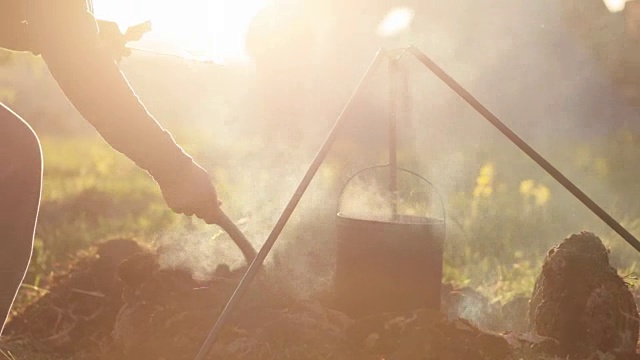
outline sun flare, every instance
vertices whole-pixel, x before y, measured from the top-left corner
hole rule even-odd
[[[379,25],[378,30],[378,35],[385,37],[392,37],[405,30],[410,26],[413,20],[414,16],[414,12],[411,8],[405,7],[398,7],[391,10],[385,17]]]
[[[116,22],[123,30],[132,25],[148,20],[152,22],[153,30],[142,39],[152,43],[154,48],[163,47],[171,48],[210,60],[246,60],[247,56],[245,51],[244,40],[245,34],[253,17],[264,7],[264,0],[198,0],[166,1],[162,2],[149,0],[93,0],[94,12],[97,18]]]
[[[628,0],[603,0],[607,8],[610,12],[619,12],[623,10],[624,10],[626,2],[628,2]]]

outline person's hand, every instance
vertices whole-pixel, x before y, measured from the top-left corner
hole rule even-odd
[[[205,169],[193,162],[183,173],[179,173],[170,179],[157,179],[164,198],[168,206],[176,213],[190,216],[194,215],[203,220],[209,224],[217,224],[221,213],[219,206],[220,205],[214,185],[210,176]]]
[[[102,20],[97,20],[99,31],[99,35],[101,42],[113,56],[116,62],[120,62],[123,57],[131,56],[131,49],[127,48],[127,43],[130,42],[139,41],[144,34],[152,30],[151,22],[148,21],[129,27],[124,34],[120,30],[117,24],[114,22]]]

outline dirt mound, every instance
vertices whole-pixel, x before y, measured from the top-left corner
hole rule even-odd
[[[289,279],[276,269],[266,269],[257,276],[209,353],[209,359],[244,360],[282,359],[287,360],[335,359],[339,360],[490,359],[548,359],[545,354],[579,355],[585,358],[597,351],[627,354],[633,359],[635,341],[638,336],[638,313],[626,285],[609,265],[607,251],[596,236],[586,232],[568,238],[549,252],[535,288],[530,311],[533,333],[520,332],[530,299],[522,297],[503,305],[492,303],[483,295],[470,288],[443,287],[442,311],[422,309],[399,313],[383,313],[356,320],[332,309],[331,296],[319,295],[305,301],[297,300],[288,290]],[[9,323],[8,330],[16,339],[31,339],[41,353],[59,353],[66,359],[134,360],[193,359],[247,268],[231,270],[226,264],[219,265],[211,278],[205,281],[196,281],[187,269],[160,267],[159,260],[163,250],[150,251],[139,246],[135,241],[120,239],[103,243],[79,255],[67,269],[53,277],[48,293],[29,306]]]
[[[326,358],[350,360],[409,359],[421,359],[435,356],[440,359],[507,359],[522,347],[530,348],[535,341],[528,341],[510,340],[499,334],[482,330],[468,321],[434,311],[422,310],[404,313],[390,313],[375,315],[356,321],[318,301],[312,300],[305,301],[295,300],[265,271],[256,280],[209,354],[211,359],[300,359],[322,359]],[[192,359],[238,283],[245,269],[232,272],[226,267],[219,267],[212,279],[201,283],[193,280],[188,272],[177,269],[163,269],[158,264],[156,254],[145,253],[123,262],[118,272],[125,283],[125,304],[118,316],[114,331],[115,347],[111,357],[115,359]],[[460,289],[450,294],[451,303],[456,305],[466,297],[478,302],[480,295],[468,289]]]
[[[340,312],[328,309],[315,301],[299,301],[291,306],[283,309],[258,312],[258,316],[254,319],[247,319],[234,327],[233,332],[214,345],[211,354],[211,359],[233,359],[264,360],[268,359],[299,360],[325,359],[350,360],[361,358],[360,351],[348,341],[345,330],[353,321]]]
[[[387,359],[419,359],[434,358],[442,360],[465,359],[505,359],[512,354],[512,350],[507,340],[501,335],[481,330],[464,319],[447,320],[445,316],[438,311],[421,310],[404,314],[383,314],[370,317],[359,321],[350,327],[347,331],[352,342],[361,346],[371,355],[370,359],[382,358]]]
[[[112,356],[122,359],[192,359],[233,292],[245,269],[231,271],[225,266],[219,266],[212,279],[202,282],[195,281],[188,272],[178,269],[161,269],[155,255],[147,253],[125,261],[118,270],[125,284],[124,298],[126,303],[118,315],[113,333],[116,348]],[[341,334],[350,321],[345,315],[325,308],[316,302],[297,302],[282,289],[276,281],[262,273],[249,289],[248,293],[232,316],[228,325],[211,351],[211,357],[229,359],[315,359],[322,354],[343,353],[348,349],[347,341]]]
[[[624,354],[635,354],[639,333],[638,312],[632,295],[627,285],[617,272],[609,263],[608,251],[597,236],[588,232],[581,232],[564,239],[561,244],[551,249],[546,256],[541,273],[536,282],[530,306],[529,317],[531,328],[537,334],[557,339],[560,345],[560,355],[587,356],[597,351]]]
[[[191,357],[195,355],[197,344],[202,341],[207,328],[211,325],[235,287],[238,279],[222,267],[223,276],[218,270],[211,281],[200,283],[194,281],[189,271],[177,269],[161,269],[154,254],[149,253],[138,256],[123,263],[118,271],[125,284],[124,298],[125,303],[117,317],[113,333],[118,357],[134,359],[157,359],[161,358],[178,359]]]
[[[97,244],[86,251],[78,253],[67,267],[52,275],[46,293],[28,306],[23,311],[12,318],[6,327],[6,334],[10,337],[28,339],[51,352],[62,354],[76,353],[84,349],[96,347],[109,337],[116,315],[123,304],[121,297],[123,286],[117,275],[117,267],[124,260],[144,250],[136,241],[128,239],[114,239]]]

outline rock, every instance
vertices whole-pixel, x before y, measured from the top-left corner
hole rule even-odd
[[[628,286],[609,263],[608,251],[597,236],[589,232],[581,232],[564,239],[561,244],[551,249],[546,256],[541,273],[537,279],[530,304],[529,317],[530,329],[537,334],[556,339],[559,343],[559,355],[585,357],[597,351],[624,354],[634,354],[639,332],[638,311]]]

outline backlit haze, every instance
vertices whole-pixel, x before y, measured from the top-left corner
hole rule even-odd
[[[244,36],[251,20],[264,5],[265,0],[194,0],[168,1],[134,0],[93,0],[94,10],[96,18],[117,22],[123,31],[129,26],[148,20],[152,22],[153,30],[134,46],[165,52],[219,62],[234,62],[247,60],[244,44]]]

